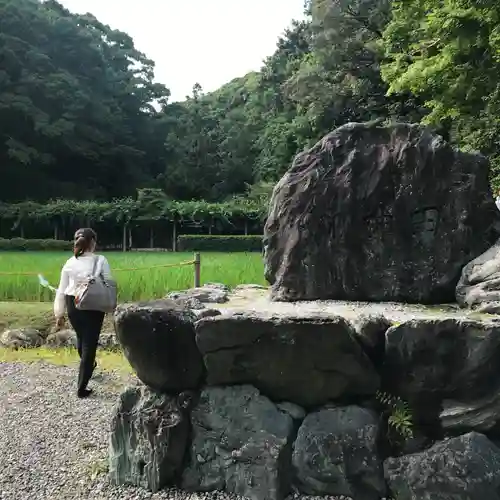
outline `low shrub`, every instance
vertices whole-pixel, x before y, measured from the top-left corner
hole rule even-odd
[[[262,235],[180,235],[178,238],[178,249],[181,251],[194,251],[217,252],[262,252]]]
[[[69,251],[73,248],[73,243],[69,241],[49,239],[28,239],[18,238],[8,239],[0,238],[0,251]]]

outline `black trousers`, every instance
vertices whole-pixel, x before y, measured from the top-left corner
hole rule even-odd
[[[94,371],[96,354],[98,342],[102,327],[105,313],[98,311],[83,311],[76,308],[74,296],[66,296],[66,304],[69,320],[76,333],[77,339],[77,348],[80,359],[80,363],[78,379],[78,392],[86,389]]]

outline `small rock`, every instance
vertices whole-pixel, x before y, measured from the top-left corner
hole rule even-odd
[[[0,344],[6,347],[15,349],[26,348],[39,347],[43,345],[44,339],[40,331],[32,328],[19,328],[17,329],[9,329],[4,331],[0,336]]]
[[[46,343],[48,346],[57,348],[62,347],[77,347],[77,338],[76,334],[73,330],[65,329],[50,334],[46,339]]]
[[[364,351],[373,363],[375,367],[380,368],[384,360],[385,348],[385,335],[387,331],[392,325],[391,321],[381,315],[368,315],[362,314],[354,319],[352,322],[358,338],[362,345]]]
[[[233,292],[237,292],[249,290],[267,290],[268,287],[256,284],[240,284],[242,285],[237,285],[233,290]]]
[[[102,332],[99,338],[99,346],[104,349],[109,350],[115,350],[120,348],[120,345],[117,339],[115,334],[111,332]]]
[[[394,497],[400,500],[444,499],[491,500],[500,500],[500,450],[483,435],[475,432],[464,435],[440,442],[420,453],[387,459],[384,464],[386,477]]]
[[[206,317],[211,317],[218,316],[222,314],[220,310],[216,309],[207,309],[209,308],[198,311],[193,311],[196,315],[198,320]]]
[[[194,299],[202,304],[209,303],[224,303],[229,301],[229,288],[221,284],[212,284],[208,283],[198,288],[193,288],[186,290],[177,292],[173,292],[167,295],[167,298],[177,301],[186,301]]]
[[[277,408],[281,411],[289,415],[293,420],[297,421],[301,421],[305,418],[306,414],[305,410],[299,406],[289,402],[283,402],[277,404]]]

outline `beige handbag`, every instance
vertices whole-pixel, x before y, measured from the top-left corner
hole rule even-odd
[[[101,260],[99,256],[95,256],[92,274],[79,285],[78,285],[75,296],[75,307],[80,310],[88,310],[99,311],[107,313],[111,313],[115,310],[117,303],[117,285],[115,281],[111,279],[105,279],[102,273],[102,265],[98,265]]]

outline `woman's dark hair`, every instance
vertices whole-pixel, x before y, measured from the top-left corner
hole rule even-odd
[[[91,249],[93,243],[97,241],[97,236],[94,230],[90,228],[80,228],[75,232],[74,239],[74,255],[76,259]]]

